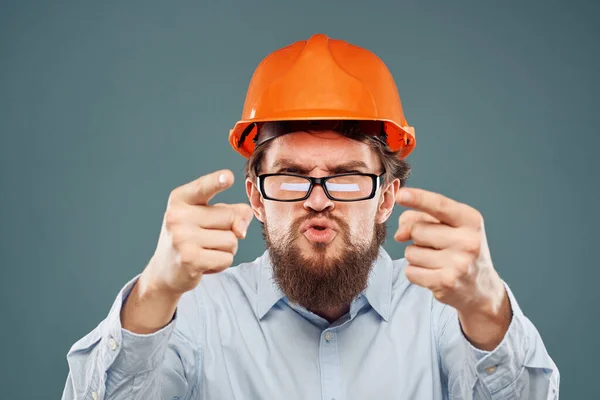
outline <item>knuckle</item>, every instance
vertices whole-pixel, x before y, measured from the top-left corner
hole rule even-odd
[[[418,240],[422,238],[421,234],[423,233],[424,224],[419,222],[417,222],[413,224],[411,231],[411,237],[412,235],[414,241],[414,239]]]
[[[399,223],[401,224],[405,224],[409,222],[414,219],[416,215],[416,211],[414,210],[406,210],[400,215],[399,219]]]
[[[450,262],[453,267],[458,267],[456,266],[460,265],[461,261],[460,253],[457,251],[451,251],[449,255]]]
[[[442,288],[447,290],[451,290],[455,288],[457,284],[457,279],[455,275],[453,274],[445,274],[441,279],[441,286]]]
[[[187,274],[190,280],[195,281],[197,281],[201,276],[203,272],[202,270],[195,268],[189,268],[187,272]]]
[[[468,271],[469,266],[471,261],[471,257],[469,255],[462,252],[456,252],[452,253],[452,262],[455,269],[462,275],[466,274]]]
[[[203,179],[198,179],[192,183],[192,190],[196,193],[200,194],[201,195],[205,193],[207,188],[205,187],[207,186],[205,180]]]
[[[440,291],[438,290],[433,292],[434,296],[437,301],[444,302],[444,300],[446,297],[446,295],[444,291]]]
[[[252,209],[249,205],[245,205],[244,210],[244,215],[247,220],[251,220],[253,218],[254,214],[253,210]]]
[[[468,275],[469,271],[469,264],[467,263],[463,263],[465,264],[461,264],[458,269],[458,275],[460,276],[464,276]]]
[[[244,219],[242,220],[247,220],[253,216],[252,208],[247,204],[241,203],[237,205],[236,206],[236,211],[240,218]]]
[[[165,222],[165,226],[170,230],[178,223],[179,217],[178,213],[179,214],[175,208],[169,208],[165,213],[165,218],[164,216]]]
[[[412,245],[409,245],[405,247],[404,255],[406,259],[409,263],[412,262]]]
[[[416,247],[413,245],[407,245],[405,249],[405,258],[411,263],[417,263],[416,256]]]
[[[180,248],[181,246],[184,242],[184,238],[182,232],[179,230],[175,230],[170,234],[171,238],[171,242],[174,248]]]
[[[201,256],[203,260],[204,264],[204,270],[207,270],[215,272],[223,270],[230,266],[233,261],[233,254],[227,252],[219,251],[212,251],[208,252],[204,252]]]
[[[466,239],[465,242],[465,249],[468,253],[473,254],[478,254],[480,249],[481,243],[480,238],[477,236],[473,235]]]
[[[223,209],[224,217],[223,217],[227,222],[228,226],[233,226],[234,223],[236,218],[236,213],[234,209],[230,208],[225,208]]]
[[[405,269],[405,275],[408,280],[413,283],[415,283],[415,278],[413,273],[414,271],[414,267],[413,267],[409,264],[408,264]]]
[[[484,218],[481,212],[477,210],[475,210],[475,217],[477,222],[476,222],[475,226],[478,232],[482,230],[483,228],[484,222]]]
[[[168,204],[172,204],[178,197],[179,196],[180,188],[176,188],[170,191],[168,198]]]
[[[448,199],[445,197],[439,197],[438,201],[437,202],[437,208],[441,213],[446,214],[448,211],[450,207],[450,203]]]
[[[225,234],[221,240],[221,244],[220,247],[225,251],[235,252],[237,249],[238,244],[237,239],[235,235],[232,231],[228,231],[223,233]]]
[[[238,249],[239,244],[237,238],[233,234],[232,232],[230,239],[230,248],[233,253],[236,253]]]
[[[214,270],[218,270],[221,271],[229,267],[233,262],[233,254],[232,254],[228,252],[221,252],[219,255],[218,259],[213,268]]]
[[[194,266],[196,261],[196,257],[192,251],[190,251],[189,247],[182,247],[179,251],[178,255],[179,265],[182,267],[186,268]]]

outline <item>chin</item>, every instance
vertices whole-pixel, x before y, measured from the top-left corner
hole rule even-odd
[[[337,243],[337,239],[330,243],[315,242],[311,242],[307,240],[302,240],[302,244],[300,247],[302,251],[303,256],[309,259],[314,258],[333,257],[338,255],[340,251],[340,247]]]

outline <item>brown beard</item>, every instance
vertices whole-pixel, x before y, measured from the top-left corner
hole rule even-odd
[[[294,222],[283,238],[273,238],[269,235],[266,221],[263,227],[263,233],[272,263],[274,280],[281,290],[289,300],[302,306],[309,310],[324,310],[349,305],[356,296],[366,288],[370,272],[378,255],[379,248],[385,240],[386,234],[386,223],[374,224],[373,236],[367,244],[352,243],[349,227],[346,222],[332,215],[328,212],[311,212]],[[340,256],[328,257],[326,252],[328,245],[320,243],[312,245],[313,255],[310,259],[302,255],[302,251],[297,244],[297,240],[300,236],[300,225],[309,218],[325,217],[336,223],[339,228],[338,234],[342,234],[343,246]]]

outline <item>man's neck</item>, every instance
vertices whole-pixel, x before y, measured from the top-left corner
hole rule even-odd
[[[348,305],[343,305],[343,306],[331,308],[323,309],[311,309],[310,311],[319,316],[327,320],[330,324],[334,322],[340,318],[344,315],[349,312],[350,306]]]

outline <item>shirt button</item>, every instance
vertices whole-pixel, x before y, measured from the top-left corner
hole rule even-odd
[[[489,366],[491,367],[487,367],[485,370],[488,374],[492,374],[496,372],[497,367],[495,366]]]
[[[108,343],[110,348],[114,351],[118,346],[117,342],[112,338],[110,338]]]
[[[332,340],[333,336],[333,334],[329,331],[325,333],[325,340],[328,342]]]
[[[98,398],[98,393],[94,391],[91,395],[92,395],[92,399],[94,400],[98,400],[99,396]]]

